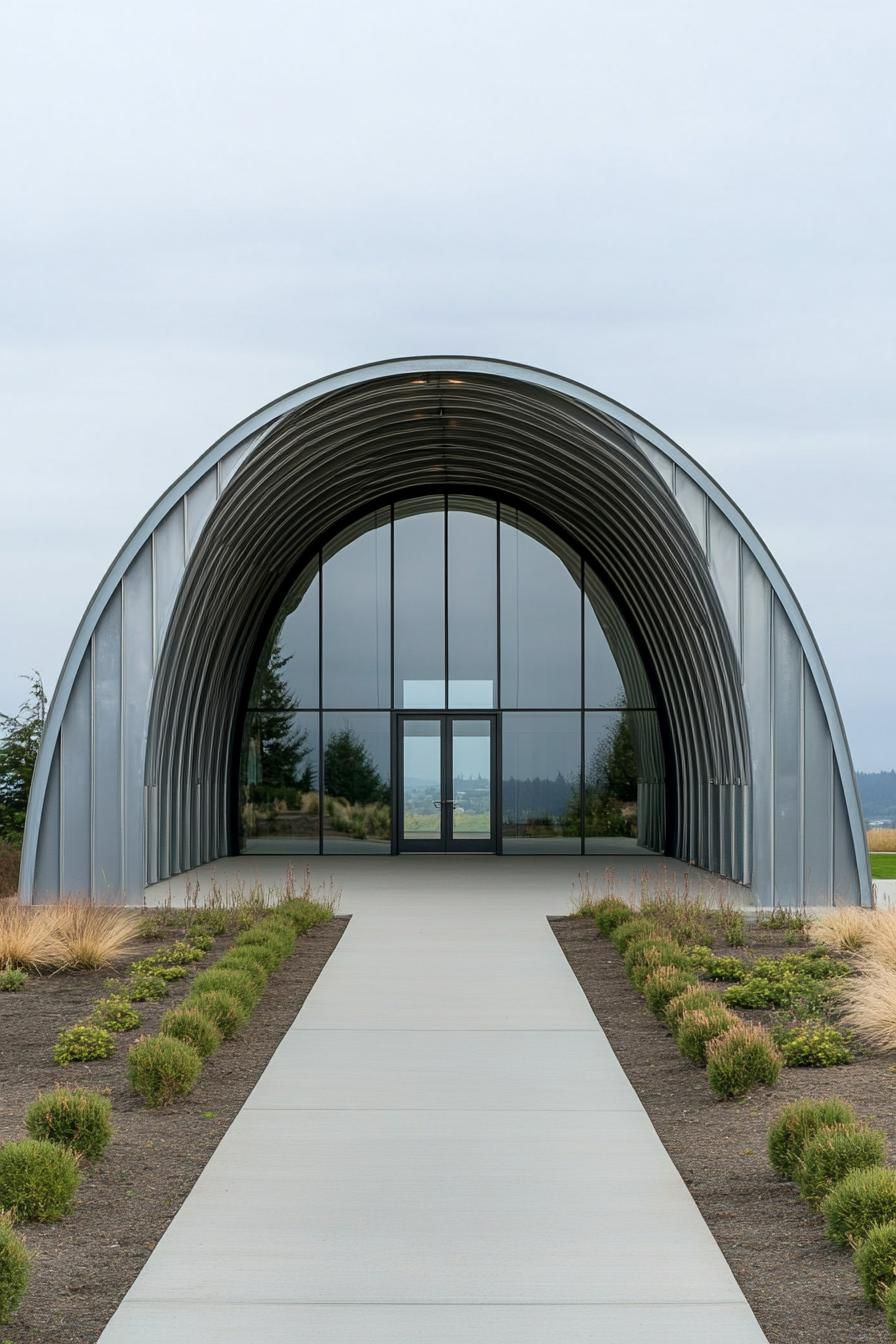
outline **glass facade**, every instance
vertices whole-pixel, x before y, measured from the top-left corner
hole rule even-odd
[[[353,523],[322,548],[296,579],[270,627],[252,682],[242,735],[239,789],[242,850],[302,854],[387,853],[407,848],[488,848],[506,853],[598,853],[663,847],[665,801],[661,734],[647,674],[621,613],[593,567],[541,522],[500,501],[472,496],[430,495],[385,506]]]

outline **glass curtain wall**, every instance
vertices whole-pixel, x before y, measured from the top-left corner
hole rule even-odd
[[[661,736],[648,678],[621,614],[591,565],[540,522],[497,500],[476,497],[436,495],[395,503],[354,522],[320,551],[294,582],[265,640],[252,684],[242,737],[240,768],[241,847],[246,853],[390,853],[396,840],[393,824],[393,783],[397,778],[395,717],[403,711],[495,713],[499,743],[498,848],[506,853],[592,853],[663,848],[665,801]],[[483,787],[480,769],[465,777],[462,767],[453,790],[471,796]]]

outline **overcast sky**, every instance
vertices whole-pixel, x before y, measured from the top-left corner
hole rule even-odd
[[[400,0],[209,0],[205,3],[6,0],[0,9],[0,404],[3,416],[0,623],[0,710],[15,709],[31,667],[53,684],[84,606],[122,541],[160,492],[228,426],[283,391],[338,368],[388,356],[445,352],[490,355],[542,366],[583,381],[630,405],[680,442],[731,492],[772,548],[806,610],[831,671],[859,769],[896,767],[895,645],[894,102],[896,10],[891,2],[602,0]]]

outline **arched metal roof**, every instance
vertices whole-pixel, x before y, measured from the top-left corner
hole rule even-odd
[[[855,781],[836,701],[808,623],[770,554],[729,498],[685,453],[650,425],[604,396],[551,374],[497,361],[451,357],[400,360],[350,370],[299,389],[256,413],[207,452],[156,505],[122,550],[81,622],[54,698],[34,779],[23,856],[24,899],[77,890],[135,899],[144,884],[229,852],[233,837],[229,811],[235,724],[253,653],[285,581],[307,554],[348,517],[398,494],[428,490],[500,494],[539,516],[594,559],[652,669],[672,741],[669,780],[676,804],[671,853],[752,886],[760,903],[870,902],[870,883]]]

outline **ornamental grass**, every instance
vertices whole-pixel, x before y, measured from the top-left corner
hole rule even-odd
[[[857,1116],[851,1104],[840,1098],[834,1097],[820,1100],[805,1098],[787,1104],[778,1113],[771,1125],[768,1134],[768,1153],[770,1164],[777,1173],[786,1179],[795,1180],[804,1148],[821,1128],[837,1125],[844,1126],[857,1123]]]

